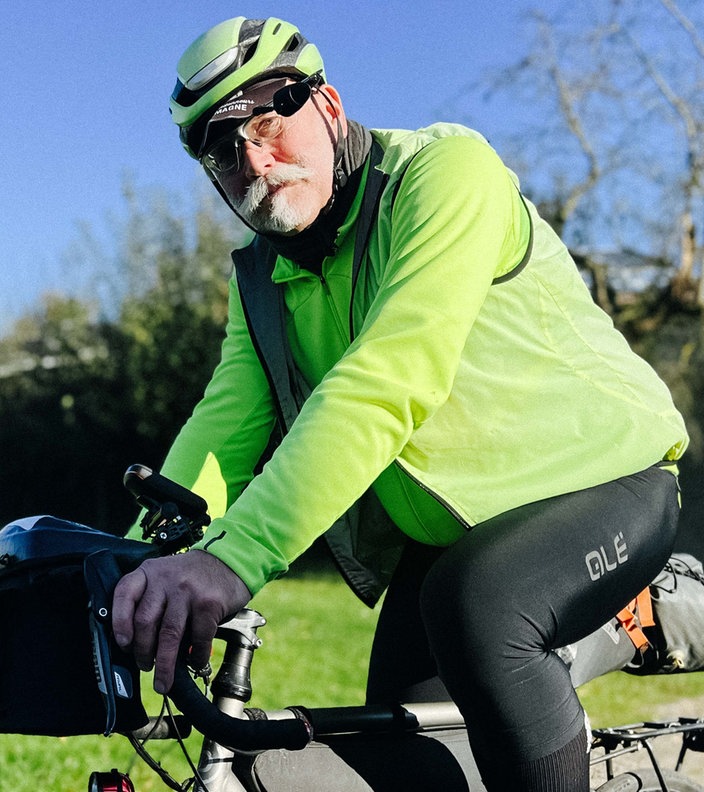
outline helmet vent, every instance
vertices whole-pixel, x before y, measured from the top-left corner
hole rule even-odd
[[[240,65],[246,64],[253,56],[257,48],[258,41],[256,41],[249,46],[243,54]]]
[[[293,35],[289,41],[287,49],[288,52],[292,52],[296,50],[303,43],[299,35]]]

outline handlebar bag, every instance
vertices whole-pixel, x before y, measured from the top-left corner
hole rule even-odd
[[[152,545],[118,537],[49,515],[19,520],[0,529],[0,732],[54,736],[124,732],[143,726],[148,721],[140,699],[139,672],[131,656],[122,652],[111,637],[110,618],[112,591],[120,576],[137,567],[144,559],[159,553]]]

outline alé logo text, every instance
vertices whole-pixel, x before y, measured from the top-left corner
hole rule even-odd
[[[613,549],[609,547],[608,550],[602,545],[596,550],[591,551],[585,556],[585,560],[591,579],[595,581],[602,577],[605,573],[612,571],[625,562],[628,558],[628,548],[622,532],[613,538]]]

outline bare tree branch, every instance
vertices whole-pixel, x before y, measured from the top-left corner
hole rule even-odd
[[[663,6],[683,28],[689,36],[693,45],[701,57],[704,59],[704,40],[699,34],[693,22],[687,17],[674,0],[659,0]]]
[[[635,55],[666,101],[680,118],[683,122],[690,152],[695,152],[697,147],[697,139],[702,130],[701,124],[694,115],[688,102],[674,90],[660,70],[657,69],[654,61],[627,29],[623,28],[622,33],[624,37],[629,43]],[[669,0],[661,0],[662,3]]]
[[[542,49],[547,58],[547,72],[556,90],[560,110],[569,131],[576,139],[588,163],[587,176],[570,188],[561,209],[563,223],[573,214],[581,200],[598,181],[601,175],[601,170],[595,150],[586,133],[578,107],[578,94],[576,89],[564,76],[557,58],[555,42],[551,27],[545,19],[539,17],[540,33],[543,44]]]
[[[697,228],[693,211],[695,196],[701,190],[704,177],[704,122],[694,113],[694,104],[675,90],[652,58],[624,25],[621,33],[646,74],[682,123],[684,132],[686,149],[686,175],[682,185],[683,207],[679,217],[680,235],[680,257],[678,270],[673,282],[673,288],[683,302],[697,302],[704,305],[704,279],[699,275],[700,282],[697,286],[694,273],[697,262],[701,257],[702,249],[697,242]],[[704,55],[704,44],[699,38],[691,22],[673,0],[659,0],[666,9],[690,35],[699,52]]]

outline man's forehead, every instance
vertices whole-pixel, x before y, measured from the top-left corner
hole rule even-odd
[[[211,121],[215,122],[224,119],[245,119],[250,117],[256,108],[270,105],[277,90],[285,86],[288,81],[286,77],[262,81],[237,92],[224,101],[212,116]]]

